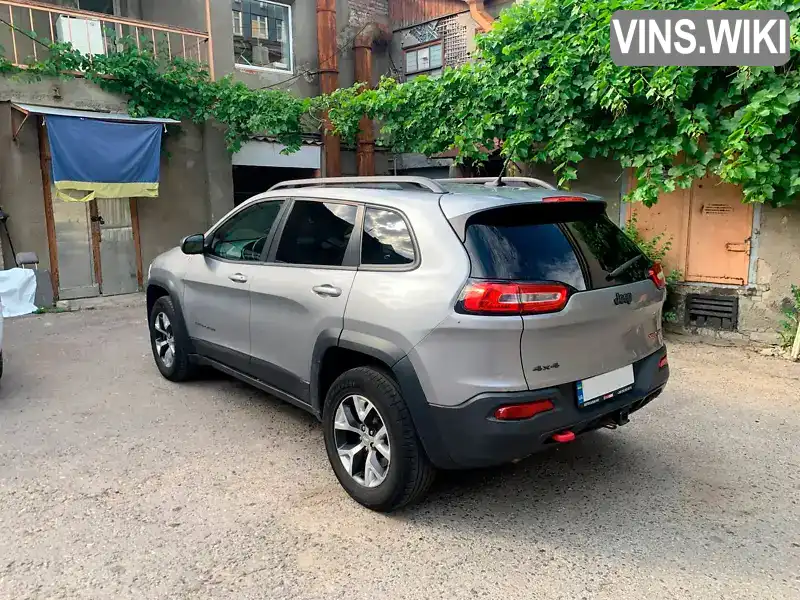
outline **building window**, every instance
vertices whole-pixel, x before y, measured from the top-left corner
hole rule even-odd
[[[292,71],[291,38],[291,7],[283,4],[261,0],[233,0],[234,43],[235,63],[239,68],[263,68],[284,71]]]
[[[268,40],[268,31],[267,18],[264,16],[253,15],[251,23],[252,23],[252,37],[261,40]]]
[[[112,15],[120,15],[118,0],[58,0],[49,3],[61,6],[105,14]]]
[[[441,43],[420,47],[416,47],[405,51],[405,69],[406,79],[410,80],[419,75],[437,76],[441,74],[443,63],[443,47]]]

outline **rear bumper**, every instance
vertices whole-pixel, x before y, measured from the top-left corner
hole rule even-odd
[[[634,364],[635,383],[631,390],[613,399],[586,407],[578,408],[574,383],[532,391],[482,394],[456,407],[442,407],[411,401],[409,405],[422,442],[433,463],[440,468],[468,468],[494,465],[513,461],[557,444],[552,439],[552,434],[567,430],[577,435],[616,421],[641,408],[657,397],[665,387],[669,376],[669,366],[659,368],[658,363],[666,354],[666,347],[662,348]],[[523,421],[499,421],[493,418],[494,410],[503,405],[533,401],[550,398],[555,408]],[[403,380],[399,377],[406,399],[412,390],[407,390]]]

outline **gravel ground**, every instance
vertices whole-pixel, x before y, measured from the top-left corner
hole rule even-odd
[[[800,599],[800,366],[740,350],[674,342],[671,346],[672,379],[665,393],[621,430],[597,432],[561,448],[497,470],[443,474],[424,503],[391,516],[373,514],[350,500],[336,482],[323,450],[321,429],[311,416],[223,376],[178,386],[161,379],[152,362],[140,308],[126,308],[24,318],[6,322],[6,370],[0,386],[0,599],[45,598],[280,598],[303,599],[442,598],[629,599],[652,598]]]

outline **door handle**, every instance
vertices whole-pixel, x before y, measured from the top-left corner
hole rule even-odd
[[[236,283],[246,283],[248,279],[247,276],[244,275],[240,273],[236,273],[229,276],[230,280]]]
[[[321,296],[338,297],[342,294],[342,290],[340,288],[327,284],[323,285],[315,286],[312,289],[313,292]]]

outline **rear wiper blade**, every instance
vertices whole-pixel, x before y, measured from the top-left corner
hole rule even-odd
[[[607,281],[611,281],[626,271],[644,257],[640,254],[635,256],[631,259],[625,262],[614,270],[607,274],[606,279]]]

